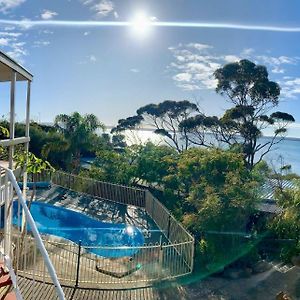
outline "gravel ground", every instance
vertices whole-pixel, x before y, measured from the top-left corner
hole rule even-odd
[[[263,273],[246,278],[238,279],[228,279],[213,277],[208,278],[200,282],[196,282],[185,286],[184,298],[180,299],[191,299],[228,300],[242,300],[247,299],[252,300],[256,299],[263,300],[275,300],[276,294],[281,291],[287,292],[293,300],[300,300],[300,268],[295,267],[286,273],[281,273],[273,269]]]

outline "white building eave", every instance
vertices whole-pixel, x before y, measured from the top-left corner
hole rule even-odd
[[[32,81],[33,79],[33,75],[27,70],[22,66],[10,57],[1,51],[0,52],[0,81],[4,82],[5,81],[10,81],[11,79],[11,70],[12,70],[16,71],[17,75],[16,81]]]

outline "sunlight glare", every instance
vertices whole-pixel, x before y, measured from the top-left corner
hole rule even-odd
[[[127,226],[126,229],[127,234],[129,235],[133,235],[134,233],[134,228],[131,226]]]
[[[144,12],[141,11],[136,14],[131,23],[135,36],[142,37],[144,37],[149,33],[151,25],[151,18],[147,16]]]

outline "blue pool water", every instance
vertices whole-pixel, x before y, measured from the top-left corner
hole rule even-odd
[[[83,214],[67,209],[39,202],[33,202],[30,207],[30,211],[37,225],[39,232],[43,234],[49,234],[67,239],[78,244],[80,240],[83,246],[89,246],[96,247],[98,246],[121,247],[115,250],[96,248],[84,248],[88,251],[97,255],[107,257],[121,257],[134,255],[139,249],[131,249],[125,246],[137,247],[144,244],[144,237],[142,233],[138,228],[124,224],[105,223],[91,218]],[[17,212],[18,211],[17,202],[14,202],[14,210],[13,221],[14,225],[18,225]]]

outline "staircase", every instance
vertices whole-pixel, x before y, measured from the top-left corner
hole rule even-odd
[[[40,289],[36,291],[33,289],[32,295],[22,296],[23,291],[18,288],[18,280],[22,273],[19,269],[21,261],[25,259],[25,264],[22,268],[26,270],[26,261],[28,264],[28,255],[32,257],[31,263],[35,266],[37,257],[44,262],[44,271],[48,278],[51,278],[51,282],[42,282],[47,287],[52,286],[51,296],[48,298],[44,296],[44,299],[48,300],[56,299],[61,300],[65,300],[65,296],[57,277],[56,272],[50,259],[34,221],[14,175],[13,171],[0,165],[0,201],[1,207],[4,206],[4,210],[0,208],[0,219],[2,224],[4,219],[4,232],[0,242],[0,300],[7,300],[39,299]],[[35,287],[36,280],[36,275],[33,270],[32,274],[26,274],[26,278],[29,282],[31,286]],[[14,212],[12,203],[18,201],[18,213]],[[17,213],[17,222],[18,226],[13,225],[13,212],[15,219]],[[26,242],[28,237],[32,240],[31,245]],[[26,226],[20,225],[24,223],[24,215],[26,222]],[[36,250],[32,253],[32,245]],[[13,250],[11,245],[15,245]],[[25,236],[22,235],[25,231]]]
[[[4,260],[3,262],[0,262],[0,299],[3,300],[17,300],[17,298],[16,294],[13,290],[14,287],[12,279],[9,271],[7,271]]]

